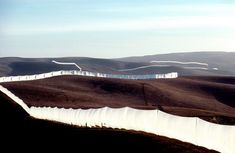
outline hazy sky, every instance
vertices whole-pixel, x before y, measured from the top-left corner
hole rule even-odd
[[[118,57],[166,53],[173,52],[198,51],[235,51],[235,0],[0,0],[0,56],[42,57],[52,56],[56,57],[61,56],[78,56],[101,57]]]

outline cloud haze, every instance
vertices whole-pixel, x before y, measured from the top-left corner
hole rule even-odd
[[[31,0],[10,0],[6,2],[1,1],[0,28],[0,56],[84,56],[107,57],[115,57],[137,55],[153,54],[176,51],[197,51],[204,50],[211,51],[216,50],[231,51],[235,51],[234,37],[235,33],[235,3],[228,1],[209,1],[205,2],[200,0],[196,2],[192,1],[183,2],[178,0],[173,2],[167,0],[163,2],[150,0],[146,1],[121,0],[118,2],[112,2],[105,0],[87,2],[83,0],[71,0],[67,1],[63,0],[51,0],[47,1]],[[40,53],[35,54],[34,52],[38,52],[40,49]],[[201,42],[199,47],[197,42]]]

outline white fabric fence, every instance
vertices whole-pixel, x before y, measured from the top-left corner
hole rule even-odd
[[[225,153],[235,153],[235,126],[232,126],[215,124],[202,120],[196,117],[182,117],[165,113],[158,110],[140,110],[127,107],[121,108],[116,108],[116,109],[107,107],[96,109],[71,109],[44,107],[28,107],[23,101],[8,90],[0,85],[0,90],[25,109],[31,116],[36,118],[41,119],[51,120],[74,125],[92,127],[106,127],[142,131],[147,132],[176,139],[194,144],[200,146],[219,151]]]
[[[36,80],[40,79],[49,78],[51,77],[65,75],[73,75],[86,76],[97,77],[108,78],[127,79],[135,79],[133,80],[140,79],[149,79],[168,78],[177,78],[179,73],[175,72],[164,74],[158,74],[140,75],[122,75],[116,74],[118,75],[113,74],[95,73],[96,72],[80,71],[73,70],[71,71],[57,71],[46,73],[31,75],[16,76],[12,76],[0,77],[0,82],[5,82],[24,81]]]

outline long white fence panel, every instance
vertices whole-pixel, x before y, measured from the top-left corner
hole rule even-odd
[[[46,73],[31,75],[16,76],[12,76],[0,77],[0,83],[3,82],[7,82],[24,81],[28,81],[41,79],[53,77],[57,76],[70,75],[88,76],[93,77],[109,78],[124,79],[130,79],[134,80],[141,79],[151,79],[170,78],[177,78],[179,73],[175,72],[164,74],[155,74],[137,75],[126,75],[108,74],[98,73],[83,71],[79,71],[73,70],[71,71],[57,71]]]
[[[16,96],[7,89],[0,85],[0,91],[9,97],[18,104],[29,114],[33,117],[40,119],[51,120],[74,125],[90,127],[106,127],[122,129],[142,131],[151,133],[172,138],[191,143],[196,145],[205,147],[209,149],[213,149],[225,153],[235,153],[235,126],[221,125],[208,122],[195,117],[184,117],[173,115],[163,112],[159,110],[140,110],[127,107],[121,108],[111,108],[107,107],[96,109],[71,109],[44,107],[28,107],[20,98]],[[47,76],[50,76],[48,72],[47,74],[43,74],[26,77],[32,79],[39,77],[39,78]],[[15,77],[10,81],[23,78]],[[60,75],[61,72],[58,72],[53,75]],[[5,81],[10,79],[8,78],[4,79]],[[64,74],[72,74],[67,72]],[[27,79],[24,76],[23,79]]]

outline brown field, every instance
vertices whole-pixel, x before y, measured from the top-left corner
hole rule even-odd
[[[68,151],[74,151],[78,152],[83,151],[107,152],[118,151],[124,152],[129,150],[133,152],[134,151],[164,153],[214,153],[216,152],[205,148],[196,146],[191,144],[168,138],[151,134],[135,131],[130,131],[113,129],[99,128],[80,128],[54,122],[35,119],[30,117],[21,107],[12,101],[6,96],[0,93],[0,120],[1,124],[0,128],[1,142],[1,149],[7,149],[7,151],[32,151],[45,152],[46,150],[61,151],[61,149]]]
[[[76,76],[60,76],[47,79],[31,81],[20,82],[2,83],[3,86],[7,88],[22,99],[30,106],[46,106],[72,108],[98,108],[106,106],[117,108],[127,106],[140,109],[156,109],[156,108],[169,113],[184,116],[196,116],[209,121],[222,124],[235,124],[235,77],[182,77],[175,79],[142,80],[130,80],[110,79]]]

